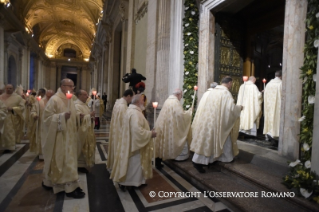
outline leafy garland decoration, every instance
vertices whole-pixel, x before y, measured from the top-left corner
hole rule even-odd
[[[308,9],[306,21],[306,26],[307,30],[306,35],[306,40],[304,50],[304,63],[301,68],[301,74],[300,78],[303,79],[302,110],[302,116],[299,120],[301,124],[300,140],[301,148],[300,161],[299,159],[289,164],[290,170],[288,174],[284,177],[283,182],[287,187],[296,191],[300,195],[318,203],[319,205],[319,177],[315,172],[311,171],[311,159],[312,145],[313,131],[314,109],[314,99],[316,90],[315,83],[318,50],[319,42],[319,0],[308,0]]]
[[[196,4],[196,0],[185,0],[184,7],[185,5],[185,16],[183,20],[183,24],[184,30],[183,28],[184,54],[184,74],[183,95],[184,101],[183,105],[184,109],[189,109],[192,105],[194,94],[194,86],[197,85],[198,71],[197,72],[198,56],[198,44],[199,42],[198,31],[199,12]],[[195,103],[196,105],[196,100]]]

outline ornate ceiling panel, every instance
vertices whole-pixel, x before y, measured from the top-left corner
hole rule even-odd
[[[81,56],[83,60],[89,58],[91,47],[97,28],[97,23],[102,17],[103,13],[102,9],[104,0],[19,0],[15,2],[15,6],[18,17],[22,18],[27,30],[30,33],[39,33],[37,36],[39,44],[44,50],[46,55],[51,58],[56,57],[62,49],[62,47],[68,46],[69,43]]]

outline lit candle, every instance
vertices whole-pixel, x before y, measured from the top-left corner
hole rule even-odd
[[[262,80],[264,85],[264,91],[265,89],[265,84],[267,81],[265,78]]]
[[[67,94],[66,92],[66,96],[68,100],[68,111],[70,111],[70,102],[73,95],[72,92],[71,94],[69,90]]]
[[[198,86],[195,85],[194,88],[194,95],[193,100],[192,107],[194,107],[194,105],[196,94],[197,89],[198,91]]]
[[[27,90],[28,93],[32,92],[30,91],[32,90]]]
[[[93,111],[95,111],[95,97],[97,93],[97,91],[92,91],[93,97],[94,95],[93,107]]]
[[[248,76],[243,76],[244,85],[242,97],[241,102],[241,106],[243,104],[243,100],[245,88],[245,83],[248,79]]]
[[[155,128],[156,116],[156,109],[158,105],[158,102],[152,102],[152,103],[154,110],[154,121],[153,130]],[[153,137],[153,155],[154,153],[153,162],[153,166],[155,169],[155,140]]]

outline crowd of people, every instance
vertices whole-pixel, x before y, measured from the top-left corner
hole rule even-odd
[[[78,171],[86,172],[95,164],[95,149],[96,143],[94,129],[100,129],[100,118],[104,112],[104,104],[99,93],[89,98],[87,91],[81,89],[74,92],[74,84],[72,80],[68,79],[63,79],[57,92],[42,88],[37,91],[24,91],[20,85],[15,90],[12,84],[6,84],[4,92],[0,97],[0,150],[8,152],[16,150],[16,144],[21,142],[22,136],[26,136],[29,141],[30,151],[36,153],[40,159],[44,160],[44,167],[43,171],[44,177],[42,185],[45,189],[58,193],[64,191],[68,197],[79,198],[83,198],[85,194],[80,187],[78,180]],[[95,92],[93,88],[91,94]]]
[[[192,160],[194,167],[201,173],[205,172],[204,166],[216,161],[231,162],[238,153],[237,140],[239,132],[251,135],[256,135],[262,110],[262,101],[264,101],[264,133],[274,138],[279,136],[280,101],[281,91],[281,71],[276,72],[276,78],[269,82],[264,91],[260,92],[255,84],[256,78],[251,76],[248,81],[240,87],[237,104],[236,105],[230,91],[232,84],[232,77],[223,78],[220,85],[212,83],[210,88],[203,94],[192,122],[194,109],[192,106],[185,112],[180,102],[184,94],[180,89],[176,89],[161,106],[161,110],[153,129],[150,129],[145,112],[147,98],[144,93],[145,85],[142,81],[147,79],[138,73],[134,74],[140,78],[129,85],[132,87],[124,92],[122,98],[116,100],[112,113],[109,136],[107,162],[107,168],[110,173],[110,177],[124,191],[129,187],[139,187],[153,176],[152,165],[159,169],[163,167],[162,160],[173,159],[179,161],[188,160],[190,151],[194,152]],[[91,89],[90,96],[87,91],[81,89],[74,92],[74,82],[69,79],[63,79],[56,93],[52,90],[40,89],[36,95],[17,89],[14,93],[14,87],[10,84],[5,85],[5,91],[0,97],[0,148],[11,151],[15,149],[15,144],[20,143],[24,125],[28,130],[27,135],[30,141],[30,151],[36,152],[40,159],[44,159],[44,177],[42,185],[45,189],[58,193],[64,191],[68,197],[82,198],[86,195],[80,187],[78,177],[78,170],[88,169],[94,165],[95,147],[95,138],[94,129],[98,130],[100,126],[100,118],[104,112],[105,105],[98,93],[92,96],[96,91]],[[130,82],[129,78],[124,81]]]

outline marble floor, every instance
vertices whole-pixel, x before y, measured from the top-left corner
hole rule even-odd
[[[23,211],[24,212],[50,211],[54,212],[63,211],[67,212],[71,211],[82,212],[90,211],[94,212],[98,211],[163,211],[167,212],[172,211],[219,211],[226,212],[231,210],[218,200],[220,199],[204,197],[203,193],[186,180],[171,169],[166,166],[161,170],[153,169],[153,178],[146,181],[147,185],[134,189],[130,189],[125,192],[121,191],[109,178],[109,173],[106,168],[109,128],[110,121],[103,119],[99,130],[95,130],[96,141],[95,165],[88,174],[79,173],[80,184],[86,195],[84,199],[74,199],[66,197],[64,193],[55,194],[42,188],[41,183],[42,179],[43,161],[39,160],[37,156],[29,151],[29,147],[28,140],[23,140],[22,143],[17,145],[17,149],[11,153],[0,152],[0,211],[17,212]],[[167,192],[197,192],[198,196],[182,197],[177,197],[165,195],[165,197],[153,196],[152,193],[159,194],[160,191]]]

